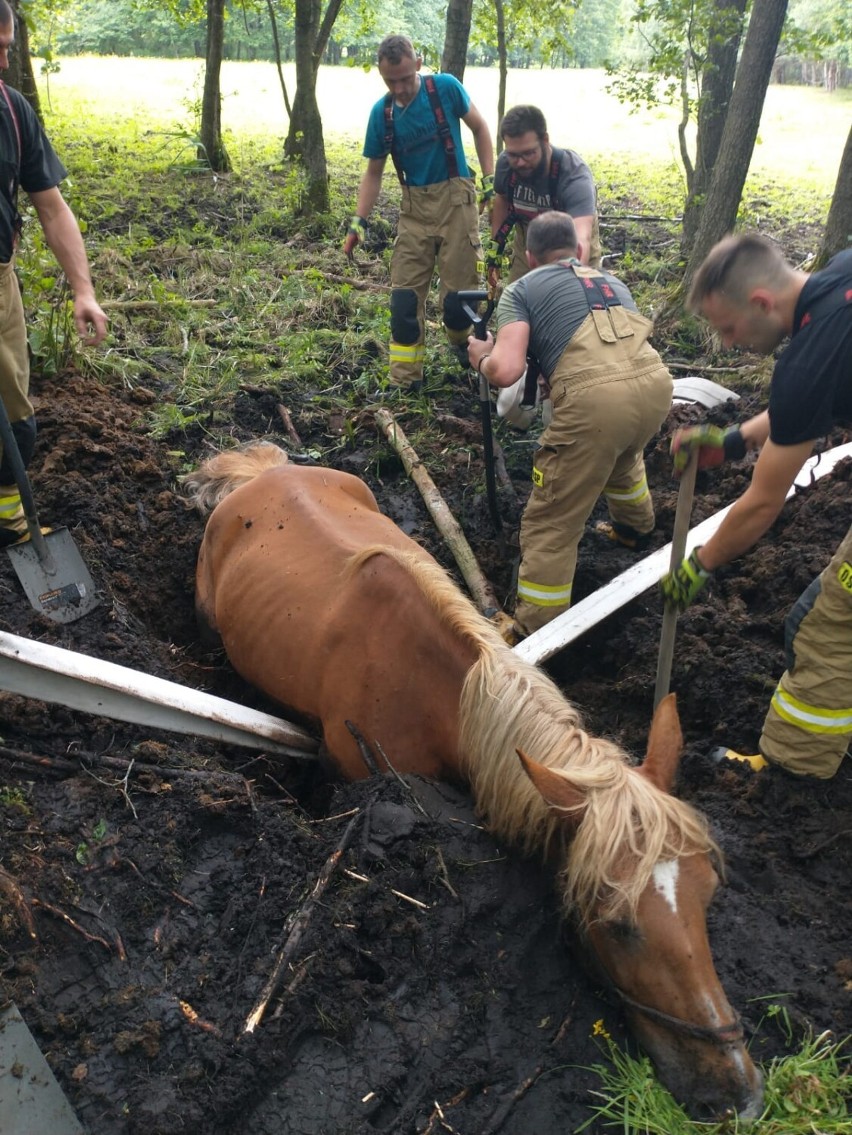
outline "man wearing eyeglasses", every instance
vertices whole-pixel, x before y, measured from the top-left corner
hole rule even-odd
[[[500,132],[505,147],[497,160],[494,182],[495,193],[491,216],[492,239],[486,253],[489,285],[495,288],[506,261],[505,250],[509,236],[513,234],[513,249],[508,282],[514,282],[529,270],[526,258],[526,231],[530,222],[541,213],[553,210],[570,214],[583,252],[583,264],[596,268],[600,266],[600,246],[595,184],[589,166],[573,151],[554,147],[550,144],[545,117],[536,106],[520,105],[509,110],[501,121]]]
[[[75,326],[86,344],[98,344],[106,336],[107,320],[96,299],[90,275],[87,256],[77,221],[58,188],[67,173],[54,151],[30,105],[19,92],[0,82],[0,391],[25,468],[32,456],[37,432],[33,408],[29,398],[29,361],[25,316],[14,268],[15,253],[23,224],[18,208],[18,189],[23,189],[34,207],[49,246],[61,266],[73,294]],[[27,522],[11,465],[5,454],[0,461],[0,549],[28,537]],[[0,71],[7,71],[15,36],[15,17],[8,0],[0,0]]]

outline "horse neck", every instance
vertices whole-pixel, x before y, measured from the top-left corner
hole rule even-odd
[[[561,816],[548,806],[523,769],[516,751],[519,747],[536,760],[557,769],[593,763],[599,747],[605,757],[615,747],[592,738],[581,728],[577,711],[542,672],[518,659],[509,648],[483,651],[469,672],[462,694],[460,721],[460,743],[462,770],[471,785],[478,808],[487,815],[492,831],[525,851],[551,856],[565,846],[567,826]]]

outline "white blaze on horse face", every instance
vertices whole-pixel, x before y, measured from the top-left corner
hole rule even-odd
[[[653,871],[653,878],[656,889],[662,895],[674,914],[677,914],[677,885],[679,873],[679,862],[674,860],[657,863]]]

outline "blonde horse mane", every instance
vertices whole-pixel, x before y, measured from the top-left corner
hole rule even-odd
[[[494,831],[525,851],[546,853],[555,845],[561,845],[566,828],[564,815],[546,803],[523,770],[515,749],[521,747],[535,759],[565,776],[584,800],[582,821],[567,853],[562,879],[564,906],[574,907],[586,923],[601,897],[608,917],[625,908],[632,915],[658,861],[705,852],[722,859],[702,817],[693,808],[657,787],[629,763],[627,752],[608,739],[592,737],[584,731],[579,713],[542,671],[520,659],[438,565],[415,554],[373,545],[354,555],[347,564],[347,575],[377,553],[389,556],[409,571],[430,603],[451,630],[469,640],[479,654],[467,675],[460,699],[460,768],[470,781],[478,806]]]
[[[249,482],[266,470],[286,464],[289,459],[286,452],[274,444],[265,442],[251,442],[213,456],[192,472],[185,475],[180,480],[187,502],[204,516],[212,512],[219,503],[235,489]]]
[[[596,905],[603,900],[601,915],[611,917],[621,910],[635,918],[638,903],[657,862],[705,852],[722,859],[702,817],[690,806],[662,790],[630,764],[627,753],[613,741],[587,734],[578,712],[544,673],[522,661],[507,648],[482,655],[467,675],[461,701],[461,751],[476,800],[498,833],[528,852],[546,852],[566,839],[566,813],[546,804],[521,767],[515,748],[521,748],[538,762],[562,774],[583,800],[575,836],[568,847],[562,878],[564,907],[576,909],[583,922],[589,923]]]

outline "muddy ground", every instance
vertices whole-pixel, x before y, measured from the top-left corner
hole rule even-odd
[[[564,1135],[588,1119],[601,1049],[591,1033],[599,1018],[617,1042],[627,1044],[620,1012],[584,974],[572,953],[570,930],[560,926],[546,873],[491,840],[462,791],[442,785],[386,780],[343,787],[245,751],[96,717],[0,693],[0,863],[0,973],[87,1131],[101,1135],[192,1133],[199,1135],[428,1135]],[[726,570],[679,623],[673,677],[688,742],[678,791],[706,813],[727,857],[728,879],[711,912],[712,944],[719,974],[763,1062],[788,1050],[783,1016],[767,1017],[769,1006],[783,1005],[795,1046],[806,1029],[852,1034],[852,763],[830,783],[716,769],[706,755],[720,741],[753,751],[772,689],[783,668],[783,621],[789,606],[827,561],[847,526],[852,462],[794,499],[757,549]],[[103,385],[68,375],[36,386],[39,444],[31,470],[43,521],[68,524],[103,595],[101,607],[76,623],[57,625],[30,609],[6,555],[0,557],[0,628],[270,709],[198,640],[193,617],[193,567],[203,527],[180,501],[175,475],[207,454],[203,432],[152,442],[142,425],[146,406],[164,392]],[[550,669],[596,731],[611,734],[640,757],[649,723],[661,619],[658,596],[648,592],[554,659]],[[483,493],[476,392],[458,373],[433,403],[438,438],[468,437],[470,465],[447,464],[437,478],[501,597],[512,594],[512,550],[494,537]],[[413,486],[377,434],[367,406],[353,415],[354,441],[338,463],[366,477],[388,513],[448,566],[452,565]],[[286,403],[305,445],[341,427],[285,383],[270,393],[247,387],[233,404],[233,437],[269,437],[291,447],[276,405]],[[700,411],[677,406],[647,456],[658,513],[655,547],[669,541],[676,505],[665,436]],[[501,507],[510,533],[520,516],[532,450],[532,437],[508,433],[497,429],[512,484],[500,484]],[[578,600],[632,564],[632,556],[586,535],[574,591]],[[699,475],[695,522],[740,494],[749,474],[744,465]],[[259,1027],[244,1029],[299,911],[303,933]],[[308,899],[324,864],[346,837],[349,845],[318,902]],[[717,420],[760,408],[754,395]]]

